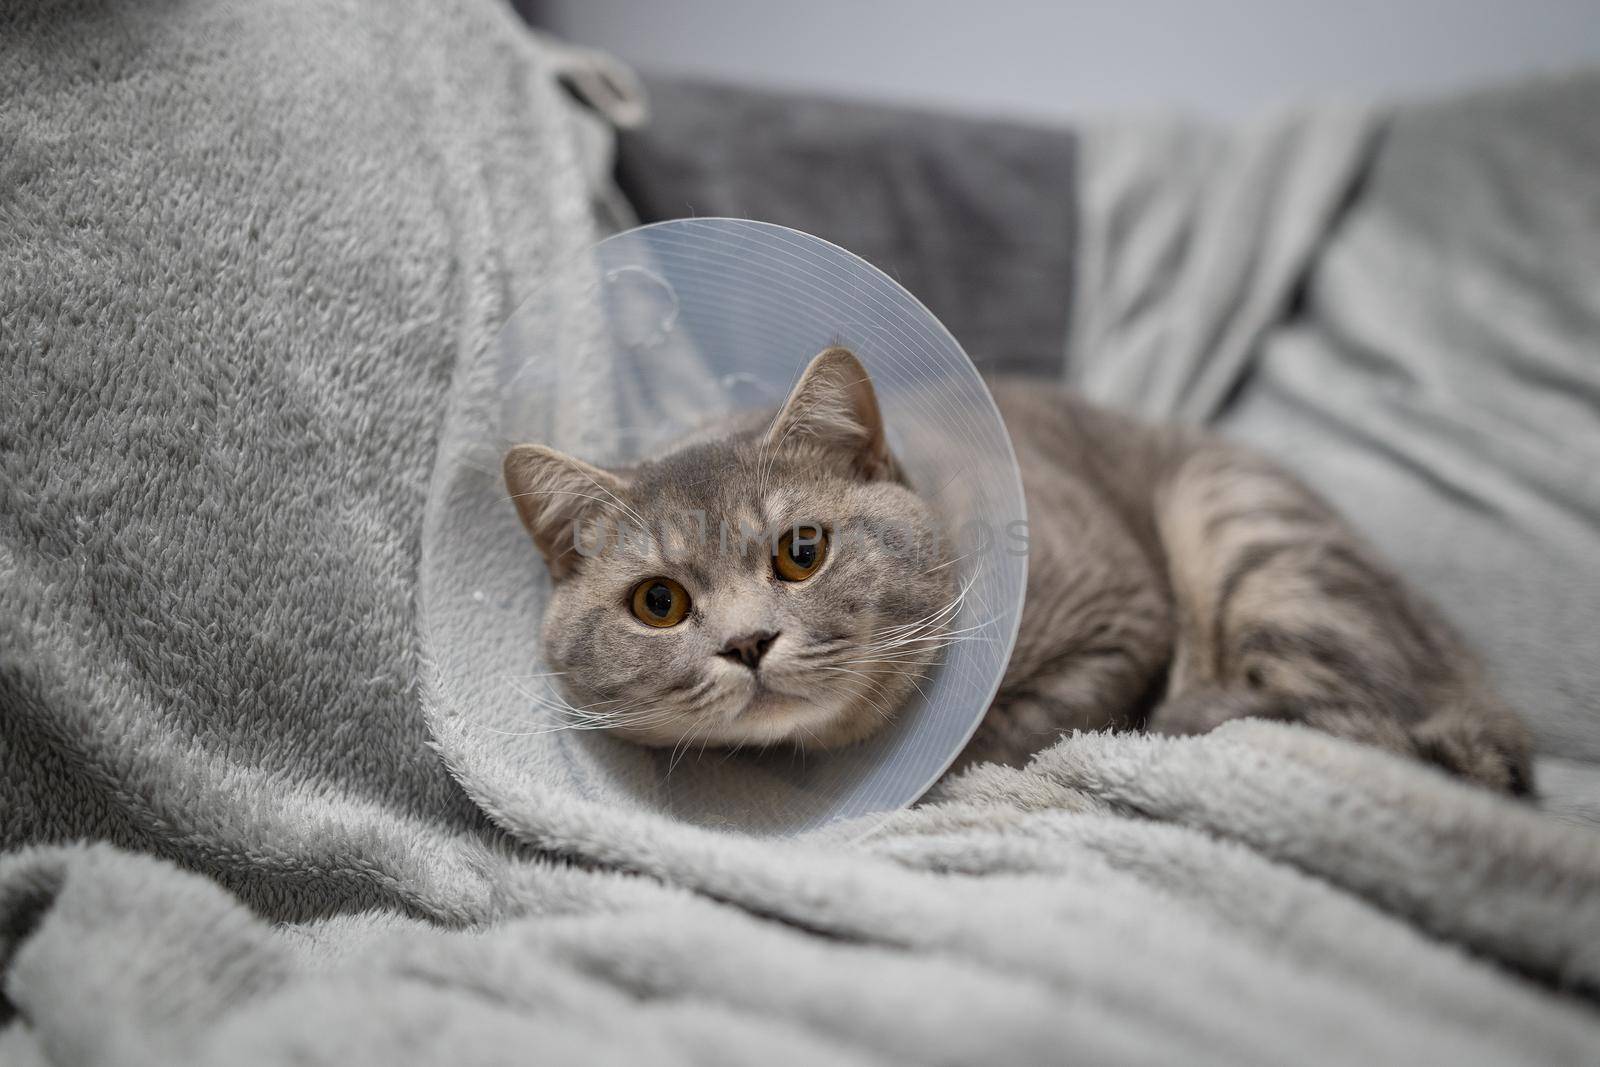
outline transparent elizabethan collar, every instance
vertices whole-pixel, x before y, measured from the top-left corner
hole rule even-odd
[[[537,296],[508,322],[497,341],[499,412],[460,456],[465,482],[483,493],[479,559],[462,561],[460,586],[435,595],[430,622],[441,671],[472,694],[466,725],[515,750],[516,764],[588,799],[656,810],[692,822],[759,834],[784,834],[904,806],[922,794],[958,755],[986,711],[1009,660],[1025,590],[1026,532],[1022,487],[1009,439],[988,391],[964,351],[926,308],[881,271],[830,243],[784,227],[733,219],[689,219],[643,227],[604,240],[571,269],[580,273],[591,322],[551,338]],[[948,532],[963,595],[949,625],[959,636],[892,724],[865,742],[829,754],[777,748],[757,753],[642,748],[610,737],[579,709],[567,708],[536,643],[550,581],[498,478],[498,457],[511,443],[540,442],[601,466],[639,462],[719,416],[780,405],[812,357],[832,344],[850,347],[871,375],[895,453]]]

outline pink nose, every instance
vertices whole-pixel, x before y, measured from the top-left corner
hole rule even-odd
[[[761,660],[780,634],[773,631],[760,631],[731,639],[720,652],[722,656],[742,662],[749,669],[756,670]]]

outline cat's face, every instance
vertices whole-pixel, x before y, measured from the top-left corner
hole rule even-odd
[[[506,456],[506,481],[555,581],[542,632],[546,660],[584,725],[599,725],[638,743],[666,746],[790,743],[824,749],[864,738],[889,721],[937,659],[956,615],[956,577],[931,510],[902,480],[885,441],[870,383],[853,355],[834,348],[816,358],[777,417],[671,453],[625,472],[602,471],[538,446],[520,446]]]

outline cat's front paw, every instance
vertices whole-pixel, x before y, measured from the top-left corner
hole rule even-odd
[[[1190,736],[1208,733],[1225,722],[1242,718],[1259,718],[1287,721],[1297,717],[1283,699],[1256,690],[1201,687],[1170,696],[1150,712],[1146,725],[1146,732],[1178,736]]]
[[[1411,732],[1418,757],[1459,777],[1510,795],[1530,798],[1535,795],[1530,742],[1518,723],[1511,724],[1468,718],[1438,718],[1425,721]]]

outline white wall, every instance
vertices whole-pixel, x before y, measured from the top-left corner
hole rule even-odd
[[[1045,3],[1020,0],[921,2],[914,0],[758,0],[535,0],[538,19],[570,39],[606,48],[646,69],[694,73],[713,78],[993,113],[1056,117],[1179,106],[1221,118],[1244,116],[1279,103],[1307,97],[1439,90],[1528,71],[1600,62],[1600,0],[1334,0],[1244,0]]]

